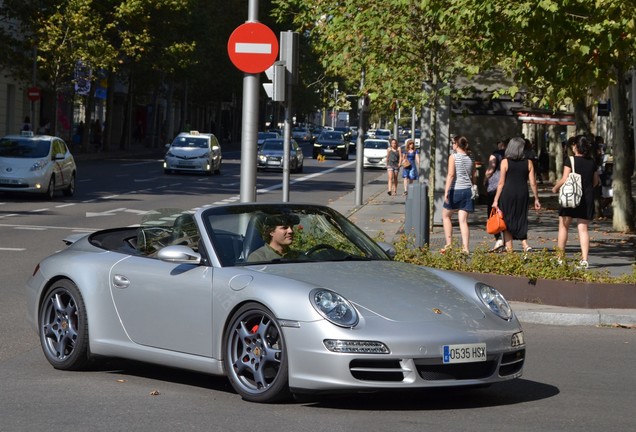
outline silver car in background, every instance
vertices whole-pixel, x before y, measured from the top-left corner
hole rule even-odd
[[[16,192],[37,193],[50,200],[53,199],[56,191],[62,191],[65,196],[74,196],[77,171],[75,161],[66,144],[61,138],[47,135],[34,135],[32,131],[24,131],[19,135],[9,135],[0,139],[0,191],[7,192]]]
[[[222,158],[221,146],[216,137],[210,133],[201,133],[197,131],[192,131],[188,133],[181,133],[173,140],[172,144],[166,145],[167,151],[164,161],[164,173],[169,174],[175,172],[197,172],[209,175],[213,174],[220,174]]]
[[[387,152],[390,145],[389,141],[385,139],[368,139],[364,141],[363,158],[363,166],[366,168],[381,168],[386,169],[387,165]]]
[[[508,303],[495,288],[456,273],[391,260],[394,250],[387,244],[377,243],[342,215],[328,207],[310,204],[264,203],[203,206],[194,212],[169,209],[151,211],[139,225],[73,235],[64,240],[71,246],[44,259],[36,267],[26,285],[27,319],[39,336],[45,357],[55,369],[77,370],[89,367],[91,358],[115,357],[227,376],[235,391],[250,402],[275,402],[295,394],[327,392],[359,392],[476,386],[480,387],[521,377],[526,353],[523,330]],[[285,255],[268,250],[273,231],[283,229],[290,242]]]

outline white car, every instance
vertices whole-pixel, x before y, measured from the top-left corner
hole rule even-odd
[[[34,135],[32,131],[24,131],[19,135],[9,135],[0,139],[0,191],[7,192],[24,192],[41,194],[48,199],[53,199],[55,192],[61,190],[67,196],[74,196],[77,170],[74,159],[64,141],[58,137],[46,135]]]
[[[363,167],[368,168],[373,167],[386,169],[387,165],[387,150],[389,147],[389,141],[385,139],[368,139],[364,141],[363,160]]]
[[[166,145],[168,150],[165,156],[164,165],[164,173],[169,174],[177,171],[186,172],[201,172],[208,175],[215,174],[220,174],[222,159],[221,147],[217,139],[213,134],[207,133],[201,133],[197,131],[192,131],[188,133],[180,133],[171,144]]]

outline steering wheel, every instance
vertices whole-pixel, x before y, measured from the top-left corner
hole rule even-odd
[[[309,256],[315,253],[320,250],[325,249],[335,249],[334,247],[328,244],[322,243],[314,246],[309,249],[305,252],[304,253],[305,256]]]

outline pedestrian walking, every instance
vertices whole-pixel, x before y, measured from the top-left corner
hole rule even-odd
[[[565,158],[562,178],[554,185],[552,192],[557,193],[573,170],[581,176],[582,195],[579,205],[574,208],[568,208],[560,207],[559,212],[559,225],[557,241],[558,252],[561,260],[565,255],[565,248],[567,243],[570,224],[576,217],[581,251],[581,259],[578,266],[584,269],[588,268],[589,240],[589,234],[588,227],[590,222],[594,217],[594,189],[600,184],[600,180],[596,164],[591,154],[592,145],[588,139],[581,135],[567,142],[571,143],[570,151],[574,154],[573,159]],[[575,164],[572,168],[572,159]]]
[[[500,140],[497,144],[497,148],[493,151],[489,157],[488,164],[484,178],[484,184],[487,194],[487,217],[489,217],[492,209],[492,205],[495,198],[500,177],[500,164],[504,157],[505,148],[507,144],[507,140]],[[494,252],[499,252],[504,248],[504,244],[501,233],[494,234],[495,242],[495,246],[489,251]]]
[[[408,195],[408,185],[418,179],[418,169],[420,162],[419,154],[415,148],[414,140],[408,139],[405,146],[405,151],[402,155],[402,164],[401,162],[402,170],[403,184],[404,190],[403,195]]]
[[[513,251],[513,240],[521,240],[523,252],[533,251],[527,242],[529,197],[528,188],[528,181],[534,197],[534,208],[538,211],[541,207],[537,187],[533,161],[527,158],[524,149],[528,144],[523,138],[517,137],[510,140],[505,151],[505,157],[501,162],[499,183],[492,207],[502,211],[506,227],[504,234],[504,243],[507,251]]]
[[[474,212],[474,202],[472,196],[472,179],[474,175],[474,164],[472,159],[468,156],[469,144],[467,139],[462,136],[457,136],[452,139],[451,143],[453,151],[448,158],[448,172],[446,182],[442,218],[445,237],[445,246],[439,251],[443,253],[452,246],[452,216],[454,212],[458,211],[458,219],[462,242],[462,252],[466,254],[470,253],[469,244],[469,237],[468,214]]]
[[[402,153],[399,147],[396,139],[391,139],[389,148],[387,150],[387,154],[386,161],[387,159],[388,190],[387,194],[394,197],[397,193],[397,189],[398,175],[400,163],[402,159]]]

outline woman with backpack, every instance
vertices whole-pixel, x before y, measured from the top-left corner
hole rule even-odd
[[[580,134],[569,142],[571,151],[575,154],[573,158],[565,158],[562,177],[553,187],[552,192],[557,193],[566,181],[573,170],[581,176],[582,195],[579,203],[575,208],[561,207],[559,211],[559,224],[557,244],[559,253],[563,258],[568,238],[568,231],[572,220],[576,217],[581,250],[581,259],[578,266],[584,269],[588,268],[589,238],[588,226],[590,221],[594,219],[594,188],[600,184],[600,180],[596,164],[590,155],[591,145],[590,141]]]

